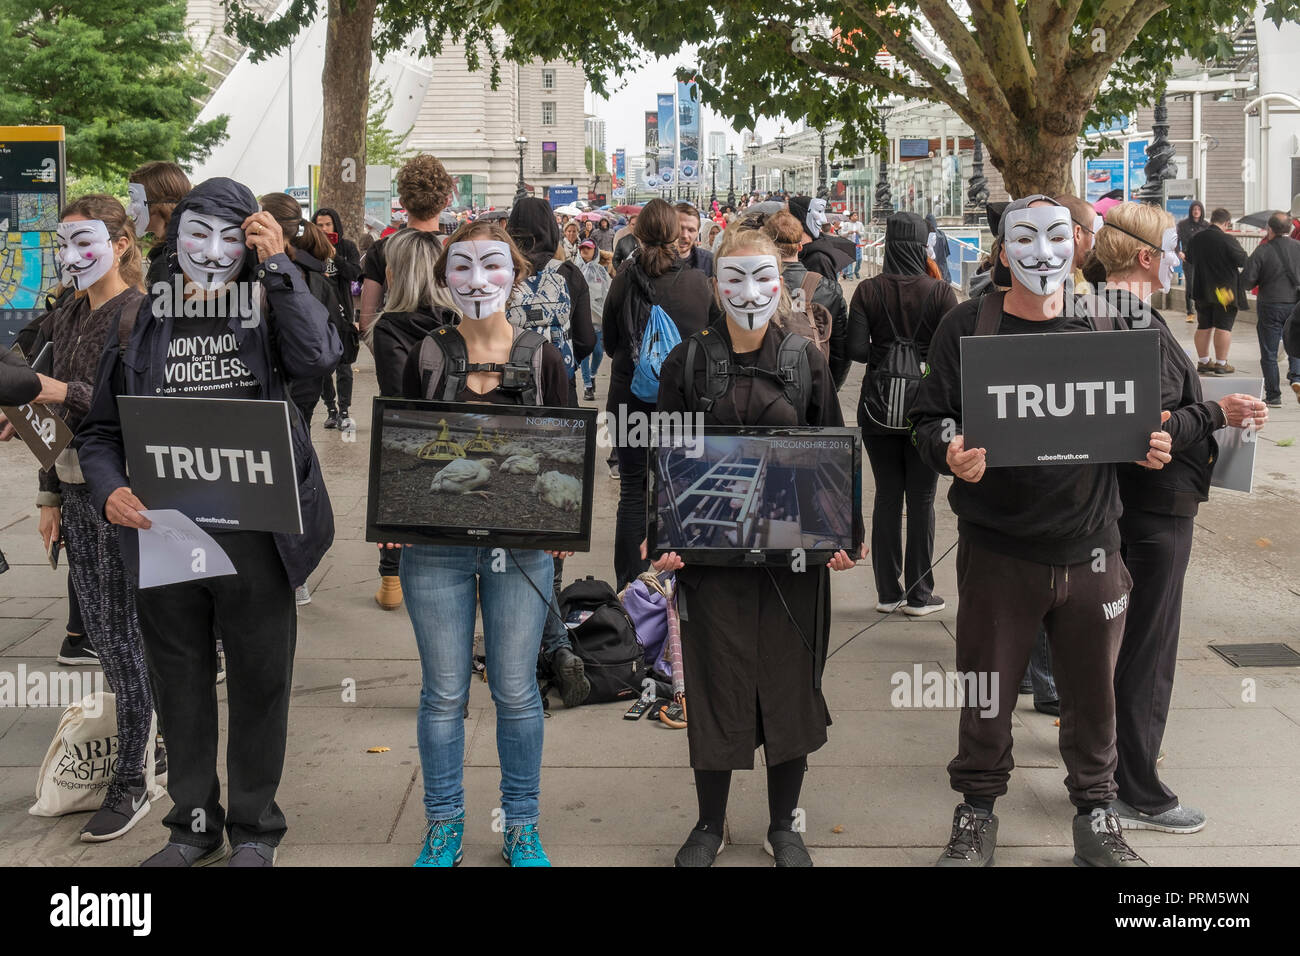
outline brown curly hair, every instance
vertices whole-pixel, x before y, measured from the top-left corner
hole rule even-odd
[[[805,237],[803,226],[789,211],[781,210],[766,219],[761,229],[776,245],[782,259],[798,255],[802,242]]]
[[[408,213],[418,219],[425,220],[435,219],[447,206],[454,192],[455,185],[454,181],[441,162],[434,155],[420,154],[409,160],[398,172],[397,181],[399,200]]]

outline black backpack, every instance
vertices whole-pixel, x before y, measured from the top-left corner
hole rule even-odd
[[[801,422],[806,423],[808,402],[811,396],[812,380],[807,348],[816,345],[810,339],[795,333],[786,334],[779,346],[777,371],[732,364],[730,349],[721,335],[713,329],[706,329],[692,335],[687,341],[683,388],[688,412],[710,413],[717,400],[729,393],[734,375],[764,376],[771,378],[781,386],[787,399],[799,414]],[[704,349],[706,372],[704,394],[697,397],[692,383],[699,349]]]
[[[588,576],[569,585],[559,595],[561,615],[567,623],[586,612],[592,612],[568,631],[574,653],[582,659],[591,690],[584,703],[590,704],[637,698],[642,694],[642,682],[648,675],[643,649],[637,640],[634,624],[608,582]]]
[[[541,404],[541,371],[545,339],[540,333],[530,330],[517,330],[507,363],[468,363],[467,351],[463,338],[455,326],[443,326],[428,334],[421,343],[418,355],[419,370],[422,394],[426,400],[458,401],[470,372],[494,372],[502,375],[500,390],[515,395],[519,405],[534,406]],[[443,385],[439,391],[434,390],[440,381]]]
[[[881,362],[868,370],[862,401],[864,411],[874,424],[889,431],[906,432],[909,428],[908,414],[922,381],[928,374],[928,367],[921,361],[919,349],[911,336],[901,336],[886,303],[883,292],[876,287],[876,295],[880,308],[888,323],[893,337]],[[942,285],[936,285],[936,290],[942,290]]]

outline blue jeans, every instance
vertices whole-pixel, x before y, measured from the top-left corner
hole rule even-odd
[[[496,709],[497,747],[501,770],[501,804],[507,826],[534,824],[538,820],[544,715],[536,677],[537,658],[552,588],[553,559],[543,551],[517,550],[512,554],[504,549],[418,546],[404,550],[400,573],[406,607],[412,621],[421,660],[422,678],[417,733],[424,782],[426,818],[430,822],[453,819],[464,813],[464,710],[471,680],[476,604],[481,604],[489,686]]]
[[[604,356],[603,343],[603,330],[597,325],[595,332],[596,337],[594,349],[590,355],[582,360],[580,366],[585,386],[589,388],[593,387],[596,374]]]
[[[1272,401],[1281,398],[1278,361],[1280,345],[1284,326],[1294,307],[1292,304],[1262,303],[1258,305],[1257,334],[1260,347],[1261,363],[1265,387],[1265,401]],[[1300,357],[1288,355],[1288,382],[1300,382]]]
[[[842,270],[841,274],[843,278],[850,278],[850,273],[852,270],[852,277],[860,277],[860,270],[862,258],[862,247],[858,244],[855,248],[855,260],[854,264],[847,266]]]

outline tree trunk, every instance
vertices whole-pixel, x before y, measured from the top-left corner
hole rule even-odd
[[[364,215],[366,156],[365,136],[372,48],[372,28],[378,0],[329,0],[327,40],[322,78],[323,110],[319,204],[337,209],[341,217],[344,234],[356,237],[361,234]]]
[[[1015,128],[978,131],[985,143],[991,162],[1002,175],[1006,189],[1013,199],[1036,193],[1053,196],[1072,191],[1072,163],[1077,147],[1077,134],[1054,135],[1027,123]],[[1077,128],[1083,124],[1081,113]]]

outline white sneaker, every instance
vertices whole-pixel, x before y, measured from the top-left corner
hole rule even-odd
[[[305,585],[298,587],[295,591],[295,601],[298,606],[303,606],[311,603],[312,599],[308,587]]]
[[[944,600],[936,595],[932,595],[924,605],[913,605],[909,604],[903,608],[904,613],[910,616],[919,617],[928,615],[946,609],[946,604]]]
[[[903,600],[892,602],[877,602],[875,606],[876,611],[882,613],[890,613],[895,611],[904,606],[906,602]]]
[[[344,416],[339,419],[338,426],[339,430],[355,430],[355,421],[349,416]]]
[[[1147,814],[1118,799],[1112,802],[1112,807],[1121,822],[1123,828],[1127,830],[1140,829],[1179,834],[1195,833],[1204,828],[1207,822],[1206,815],[1200,810],[1184,807],[1180,804],[1160,814]]]

